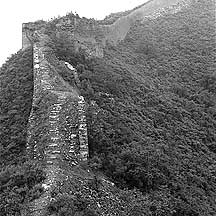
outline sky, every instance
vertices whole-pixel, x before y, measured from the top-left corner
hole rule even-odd
[[[0,66],[4,63],[11,54],[15,53],[21,48],[22,44],[22,23],[35,21],[43,19],[45,21],[55,17],[64,15],[68,12],[76,12],[82,17],[101,19],[113,12],[126,11],[124,10],[132,9],[137,6],[147,1],[148,0],[57,0],[34,0],[36,1],[28,0],[7,0],[0,3],[0,26],[1,30],[0,35]]]

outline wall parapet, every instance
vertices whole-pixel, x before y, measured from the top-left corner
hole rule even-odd
[[[64,121],[69,121],[70,115],[70,109],[74,110],[77,114],[73,114],[74,116],[78,115],[76,119],[71,119],[71,121],[75,121],[78,126],[71,137],[77,137],[77,142],[71,141],[76,146],[75,149],[80,149],[79,158],[81,160],[86,160],[88,155],[87,127],[85,117],[85,101],[83,97],[79,95],[75,88],[64,82],[64,81],[59,75],[55,68],[45,56],[48,54],[44,52],[44,47],[40,47],[40,42],[34,44],[33,50],[34,62],[34,90],[32,108],[29,120],[29,124],[27,148],[27,152],[32,158],[46,160],[46,152],[45,150],[49,144],[44,144],[44,141],[53,143],[49,145],[54,146],[53,140],[58,140],[59,144],[59,149],[64,150],[66,144],[64,143],[67,138],[63,134],[59,134],[58,130],[63,130],[63,128],[59,129],[57,128],[53,129],[52,127],[55,123],[59,127],[65,127],[63,131],[67,130],[68,125],[64,125]],[[44,130],[47,134],[40,134],[39,130],[40,124],[44,125]],[[66,155],[54,149],[54,152],[59,153],[59,157],[63,159]],[[78,74],[74,72],[74,77]],[[62,125],[59,125],[60,119]],[[54,135],[54,129],[57,133]],[[59,139],[56,138],[58,133]],[[76,76],[75,80],[79,80]],[[43,122],[39,122],[42,120],[43,118]],[[62,114],[64,111],[65,115]],[[55,138],[51,137],[55,136]]]
[[[88,144],[86,118],[86,104],[84,99],[77,90],[77,86],[72,86],[65,82],[58,72],[53,63],[50,59],[55,59],[59,64],[63,64],[63,68],[66,66],[58,60],[50,48],[46,47],[43,35],[37,34],[40,40],[33,45],[34,89],[32,107],[29,120],[27,135],[27,141],[26,152],[29,158],[39,161],[43,166],[46,173],[47,177],[43,185],[45,192],[43,196],[29,204],[29,210],[27,215],[35,215],[39,216],[44,214],[44,210],[50,201],[52,188],[56,186],[57,182],[61,181],[61,170],[64,165],[74,166],[78,165],[80,161],[86,161],[88,158]],[[38,212],[36,214],[32,212]]]

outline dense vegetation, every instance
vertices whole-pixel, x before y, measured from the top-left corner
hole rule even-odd
[[[138,22],[132,27],[125,40],[116,46],[107,45],[104,59],[86,59],[84,51],[75,52],[74,45],[66,32],[59,32],[58,39],[53,31],[55,27],[52,21],[46,30],[52,40],[51,46],[55,51],[58,58],[68,62],[77,67],[81,84],[81,91],[90,105],[88,111],[88,127],[90,154],[90,167],[104,173],[122,189],[115,192],[119,197],[122,215],[199,216],[205,216],[214,215],[216,211],[216,131],[216,81],[215,66],[216,47],[214,35],[215,31],[215,8],[214,1],[199,0],[190,7],[178,13],[143,22]],[[39,196],[42,191],[37,184],[42,181],[44,177],[40,168],[33,162],[24,163],[23,153],[25,146],[27,122],[31,106],[33,85],[32,80],[32,55],[30,50],[21,51],[14,55],[0,70],[0,82],[2,88],[0,97],[1,119],[0,162],[1,166],[0,179],[0,212],[14,214],[22,208],[25,202]],[[59,198],[49,206],[49,212],[61,215],[101,215],[88,207],[89,200],[74,195],[70,196],[63,196],[59,194]],[[74,81],[71,75],[66,70],[61,72],[61,76],[68,82],[74,85]],[[105,196],[103,190],[95,186],[94,181],[92,190],[97,198]],[[90,196],[87,189],[86,197]],[[75,183],[67,188],[74,187]],[[85,194],[81,187],[82,195]],[[110,206],[114,205],[114,200]]]
[[[32,53],[32,49],[30,48],[24,52],[20,51],[14,55],[4,64],[0,70],[0,84],[1,88],[0,101],[1,101],[0,106],[1,114],[0,125],[1,129],[0,131],[1,135],[0,144],[0,164],[8,163],[16,161],[22,154],[25,147],[27,126],[29,114],[31,109],[32,96],[33,92],[33,70]]]
[[[40,183],[45,179],[45,175],[40,167],[37,163],[32,161],[28,161],[28,162],[7,166],[0,170],[0,215],[3,216],[16,215],[16,216],[20,215],[22,210],[26,209],[28,203],[37,198],[43,193],[43,189]]]
[[[214,13],[215,6],[213,1],[200,1],[190,7],[174,15],[169,15],[150,21],[135,24],[124,41],[116,47],[109,45],[105,51],[105,59],[86,60],[81,54],[74,53],[73,48],[66,47],[55,41],[56,51],[60,58],[78,67],[83,93],[88,100],[94,100],[99,108],[98,116],[93,116],[93,110],[89,109],[89,140],[92,166],[99,168],[114,180],[120,187],[137,188],[142,191],[144,195],[158,193],[161,200],[164,195],[168,201],[170,211],[159,215],[213,215],[216,210],[215,195],[216,184],[215,161],[216,157],[215,147],[216,137],[215,130],[216,126],[215,99],[216,94],[215,57],[214,22],[215,18]],[[150,209],[156,213],[158,204]]]
[[[26,161],[25,154],[26,136],[28,119],[31,108],[33,89],[33,78],[32,47],[24,51],[20,51],[12,56],[0,69],[0,84],[1,88],[0,101],[0,138],[1,136],[0,143],[0,216],[13,215],[20,215],[20,210],[24,208],[27,202],[36,198],[42,193],[43,189],[38,185],[44,178],[44,174],[39,166],[34,161]]]

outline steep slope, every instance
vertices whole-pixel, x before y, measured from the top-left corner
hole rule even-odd
[[[174,9],[179,7],[179,11],[181,8],[185,7],[191,4],[192,1],[188,0],[184,1],[185,0],[151,0],[153,1],[149,1],[145,4],[136,9],[131,11],[128,15],[123,16],[116,20],[113,24],[105,26],[106,27],[107,35],[105,36],[107,40],[112,42],[115,44],[119,41],[123,40],[131,27],[132,27],[135,22],[143,19],[146,17],[151,17],[156,13],[161,14],[165,12],[165,14],[167,9],[174,11],[176,10]]]
[[[85,99],[80,95],[76,85],[69,85],[58,73],[59,70],[67,71],[66,66],[55,57],[51,48],[46,45],[49,41],[49,37],[38,31],[32,33],[32,39],[39,41],[34,43],[33,48],[34,78],[34,88],[31,113],[29,118],[28,131],[26,150],[27,154],[30,159],[39,161],[43,168],[46,174],[46,179],[43,183],[44,193],[40,198],[29,203],[27,211],[23,215],[33,215],[37,216],[46,214],[46,209],[50,202],[52,190],[68,176],[62,174],[65,164],[73,166],[78,164],[78,162],[87,160],[88,154],[88,146],[85,111]]]
[[[146,195],[164,197],[169,200],[169,211],[164,213],[160,212],[160,208],[157,204],[151,207],[151,212],[159,212],[158,215],[214,215],[216,203],[215,198],[216,183],[215,178],[215,137],[216,120],[215,111],[215,83],[216,79],[215,70],[215,40],[214,36],[215,22],[215,6],[214,1],[194,1],[191,5],[173,13],[165,13],[161,16],[152,16],[153,18],[137,21],[129,30],[124,40],[117,46],[108,45],[104,51],[104,59],[96,59],[92,61],[77,58],[78,61],[74,61],[74,53],[68,49],[65,53],[56,42],[57,52],[60,58],[65,59],[77,66],[82,86],[82,94],[90,101],[94,101],[99,108],[89,107],[88,127],[90,151],[92,159],[92,165],[102,170],[121,187],[138,188]],[[97,116],[93,115],[97,109]]]
[[[119,46],[111,48],[105,55],[107,69],[100,68],[100,75],[104,70],[105,81],[109,80],[107,92],[118,96],[114,107],[108,99],[102,106],[108,113],[104,114],[100,118],[104,120],[106,124],[99,120],[98,121],[107,128],[104,132],[106,139],[111,141],[107,145],[107,160],[102,165],[108,173],[120,182],[124,182],[131,187],[136,186],[145,191],[158,190],[163,186],[168,187],[173,197],[179,197],[187,207],[179,209],[179,214],[188,215],[190,210],[195,211],[192,215],[213,215],[215,211],[215,171],[215,135],[216,122],[215,109],[215,83],[216,79],[215,68],[215,23],[215,8],[214,1],[198,1],[200,2],[174,15],[169,15],[142,23],[138,22],[130,30],[125,39]],[[95,130],[92,142],[99,153],[105,153],[103,135],[98,136]],[[108,71],[116,74],[108,77],[105,73]],[[97,76],[91,79],[94,87],[95,80]],[[104,89],[103,84],[100,83],[100,90]],[[96,137],[101,141],[95,144]],[[102,104],[99,98],[98,103]]]
[[[40,22],[31,24],[24,42],[28,46],[37,41],[39,51],[34,57],[34,94],[27,145],[30,156],[42,161],[43,169],[46,173],[46,180],[40,169],[32,173],[35,167],[30,168],[30,175],[26,179],[24,170],[21,175],[13,170],[17,167],[0,172],[0,181],[3,185],[0,190],[4,192],[0,198],[12,211],[0,205],[3,215],[20,215],[20,209],[24,207],[23,215],[126,215],[195,216],[205,216],[214,215],[216,211],[216,161],[216,132],[216,111],[215,37],[215,1],[173,1],[153,0],[131,11],[121,14],[115,22],[110,25],[102,26],[95,21],[84,19],[71,14],[48,23]],[[69,151],[73,151],[74,125],[84,118],[78,118],[78,112],[74,104],[80,94],[84,96],[87,105],[88,142],[90,157],[87,163],[77,162],[77,157]],[[25,123],[23,129],[25,134],[19,137],[26,139],[26,123],[30,113],[29,102],[24,107],[29,111],[24,115]],[[4,96],[2,106],[9,114],[11,109],[7,110],[8,99]],[[48,41],[41,40],[36,30],[41,30]],[[13,138],[13,130],[6,131],[4,137]],[[15,119],[12,114],[6,123],[13,129],[13,124],[9,123]],[[3,164],[12,155],[4,153]],[[13,204],[21,199],[23,201],[13,209]],[[11,81],[16,83],[20,77],[15,76]],[[13,141],[6,141],[7,146],[14,145]],[[66,69],[64,61],[69,65],[72,70]],[[64,155],[65,147],[71,147]],[[7,87],[4,95],[11,92]],[[7,77],[5,68],[3,81]],[[113,43],[105,43],[106,38]],[[19,179],[18,183],[14,184],[14,180]],[[28,96],[28,100],[32,100],[32,96]],[[8,75],[13,74],[9,69]],[[25,56],[26,50],[21,52]],[[77,74],[72,68],[76,68]],[[8,192],[12,187],[12,193]]]
[[[26,161],[26,144],[28,120],[32,104],[33,90],[33,71],[32,52],[32,48],[30,47],[24,51],[20,51],[12,56],[0,69],[0,85],[1,89],[0,98],[0,157],[0,216],[11,215],[20,215],[21,209],[26,207],[27,200],[32,200],[41,195],[43,189],[40,185],[45,178],[44,173],[40,166],[36,163],[27,159]]]
[[[57,18],[47,23],[43,21],[39,21],[31,26],[32,25],[27,24],[26,26],[27,34],[25,34],[24,42],[29,40],[31,37],[31,31],[37,29],[44,28],[46,33],[51,37],[55,37],[60,38],[67,36],[70,44],[74,44],[74,49],[77,51],[81,49],[86,52],[84,54],[93,57],[98,57],[103,58],[103,49],[107,43],[116,44],[124,39],[127,34],[132,26],[138,21],[146,19],[153,19],[164,14],[171,13],[169,14],[175,13],[186,7],[196,2],[197,0],[155,0],[151,0],[132,10],[121,13],[114,18],[114,22],[110,24],[106,24],[110,22],[105,20],[103,21],[97,21],[93,19],[81,18],[77,15],[70,13],[63,17]],[[28,41],[26,44],[30,44]]]
[[[33,74],[32,51],[31,47],[24,51],[20,51],[12,56],[0,69],[0,85],[1,89],[0,100],[1,101],[0,106],[0,127],[1,127],[0,131],[1,135],[0,144],[0,165],[4,164],[8,164],[13,161],[17,159],[18,156],[22,155],[25,148],[25,142],[27,130],[27,125],[31,107],[33,90]]]

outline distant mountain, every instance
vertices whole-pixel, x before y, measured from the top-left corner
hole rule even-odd
[[[0,211],[4,215],[73,215],[184,216],[215,216],[216,208],[216,78],[215,1],[195,0],[151,0],[131,10],[113,14],[100,21],[80,17],[71,13],[48,22],[40,21],[23,24],[23,48],[2,66],[0,73],[1,81],[0,106],[1,111],[0,120],[1,134]]]

